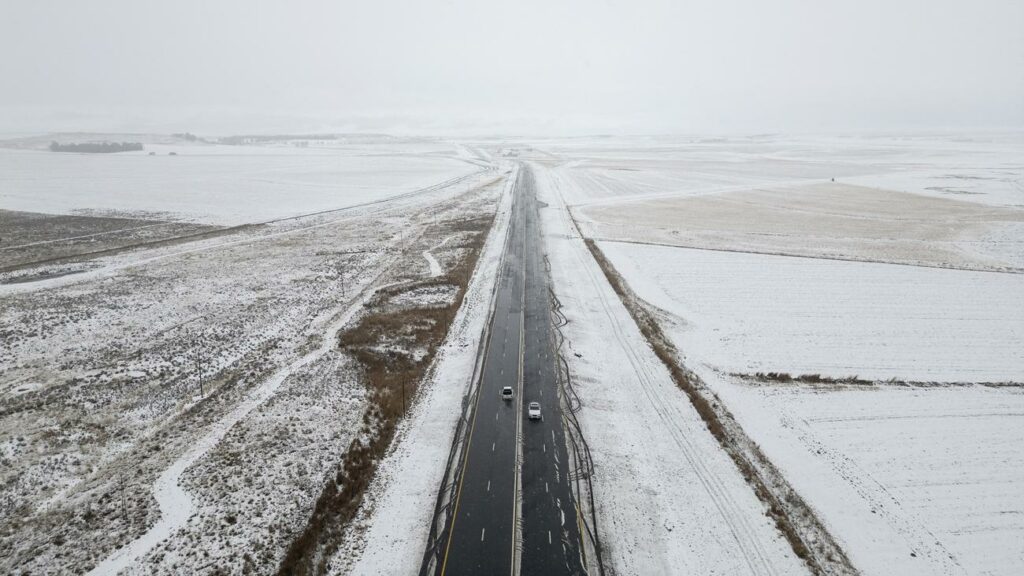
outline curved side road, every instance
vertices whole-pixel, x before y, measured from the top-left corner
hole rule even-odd
[[[335,346],[334,334],[350,322],[377,290],[393,285],[389,284],[364,290],[358,299],[347,307],[340,316],[326,326],[320,346],[278,371],[252,392],[243,402],[217,422],[164,472],[158,478],[153,487],[153,494],[159,505],[161,513],[161,519],[144,534],[132,542],[114,552],[87,574],[91,576],[116,575],[144,555],[157,544],[185,524],[194,511],[193,499],[180,485],[181,476],[193,464],[214,448],[234,425],[274,395],[283,382],[296,371],[323,356]]]

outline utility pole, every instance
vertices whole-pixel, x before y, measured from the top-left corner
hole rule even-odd
[[[203,372],[201,352],[197,344],[195,337],[193,335],[192,342],[192,347],[195,355],[196,375],[200,390],[200,395],[202,399],[205,395],[203,380]]]
[[[130,524],[128,516],[128,512],[125,493],[125,478],[123,472],[120,476],[120,489],[122,502],[122,506],[123,520],[130,531]]]

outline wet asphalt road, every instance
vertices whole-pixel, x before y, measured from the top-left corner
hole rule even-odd
[[[516,518],[522,525],[521,575],[568,575],[584,573],[580,555],[578,515],[567,475],[568,462],[559,401],[547,274],[543,258],[538,203],[536,199],[533,176],[528,167],[522,165],[516,187],[505,257],[499,272],[496,302],[484,363],[480,392],[470,425],[469,446],[457,494],[455,511],[438,574],[449,576],[513,574],[515,559]],[[533,401],[541,402],[543,419],[528,421],[526,407]],[[522,478],[516,475],[517,430],[522,433]],[[501,400],[500,391],[505,386],[512,386],[516,394],[512,401]],[[515,493],[522,492],[521,509]]]

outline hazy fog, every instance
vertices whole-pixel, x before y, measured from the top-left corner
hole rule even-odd
[[[215,132],[283,130],[387,130],[404,132],[541,133],[798,131],[976,128],[1024,127],[1024,2],[1017,0],[695,1],[488,1],[197,0],[3,0],[0,10],[0,132],[71,129],[184,130]]]

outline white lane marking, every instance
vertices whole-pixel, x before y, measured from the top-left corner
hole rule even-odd
[[[492,442],[492,453],[495,449],[495,442]]]
[[[485,536],[485,532],[486,528],[482,528],[481,532],[481,536],[480,540],[483,541],[484,541]],[[550,543],[550,530],[549,532],[549,545]]]
[[[492,481],[488,480],[487,485],[487,490],[485,491],[489,492],[490,490],[491,482]]]
[[[549,491],[549,486],[547,481],[545,481],[545,492],[548,493]]]
[[[542,450],[545,454],[546,452],[546,443],[544,444],[542,444]]]
[[[551,532],[549,529],[548,533],[548,537],[549,545],[552,543]]]
[[[499,413],[497,412],[496,411],[495,420],[498,420]]]

